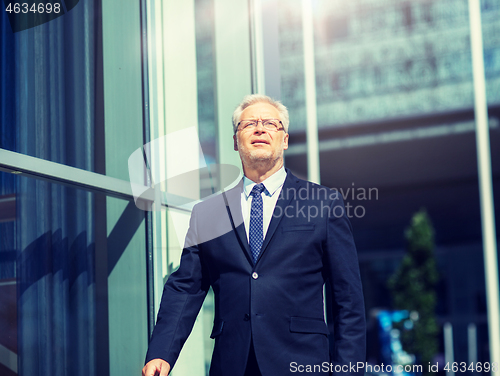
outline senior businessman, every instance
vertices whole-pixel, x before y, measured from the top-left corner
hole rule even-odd
[[[211,337],[216,340],[210,370],[210,376],[270,376],[295,375],[302,370],[309,375],[356,375],[362,371],[351,366],[365,360],[365,314],[358,262],[350,224],[345,212],[342,196],[337,192],[296,177],[283,166],[283,153],[288,147],[288,111],[281,103],[263,95],[247,95],[233,113],[234,150],[239,152],[245,176],[236,187],[196,205],[193,210],[179,269],[171,275],[165,285],[155,328],[150,341],[143,372],[144,376],[167,375],[174,366],[183,345],[189,334],[209,288],[213,288],[215,299],[215,319]],[[333,312],[333,332],[329,333],[325,320],[323,286],[330,283]],[[328,335],[334,336],[330,347]]]

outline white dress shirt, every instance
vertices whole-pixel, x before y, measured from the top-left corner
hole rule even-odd
[[[262,182],[266,189],[262,194],[263,202],[263,234],[265,238],[275,207],[287,175],[283,166],[282,168]],[[241,205],[243,217],[247,238],[249,241],[249,228],[251,205],[253,197],[250,194],[256,183],[244,176],[243,179],[243,190],[241,196]]]

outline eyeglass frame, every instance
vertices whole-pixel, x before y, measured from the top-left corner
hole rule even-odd
[[[262,124],[263,128],[269,131],[273,131],[277,132],[280,131],[284,131],[284,126],[281,120],[279,119],[273,118],[269,118],[271,119],[249,119],[241,120],[237,125],[237,132],[238,130],[242,131],[246,129],[250,124],[241,129],[239,129],[240,124],[243,122],[247,121],[251,122],[255,122],[255,125],[251,126],[253,127],[257,127],[259,122]],[[276,128],[272,129],[268,128],[263,123],[271,120],[276,120],[280,123],[282,127],[280,128]]]

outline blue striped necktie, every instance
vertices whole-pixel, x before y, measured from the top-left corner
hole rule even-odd
[[[265,190],[265,186],[261,183],[254,186],[250,194],[253,198],[252,199],[250,215],[249,238],[249,243],[254,263],[257,261],[263,242],[263,201],[261,193]]]

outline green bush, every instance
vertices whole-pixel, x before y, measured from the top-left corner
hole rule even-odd
[[[415,322],[412,330],[405,330],[401,327],[401,336],[403,347],[406,352],[416,355],[418,364],[423,365],[424,375],[429,374],[426,370],[429,361],[430,363],[438,350],[438,335],[439,331],[435,314],[435,309],[437,301],[435,286],[439,278],[434,253],[434,230],[425,209],[421,209],[413,216],[410,227],[406,229],[405,235],[407,240],[407,252],[398,268],[388,281],[388,286],[392,294],[394,308],[417,312],[419,317]]]

